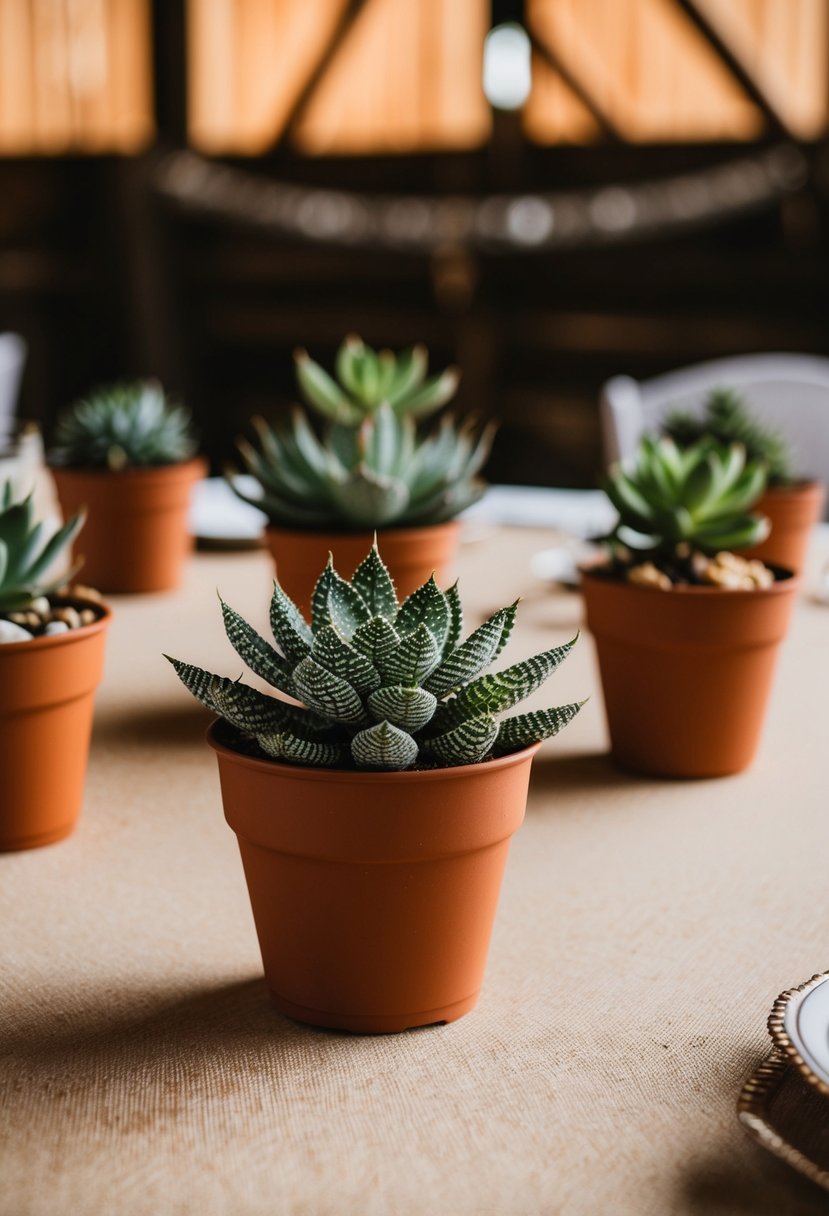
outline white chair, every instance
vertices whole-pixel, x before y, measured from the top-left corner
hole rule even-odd
[[[26,343],[19,335],[12,333],[0,333],[0,442],[8,437],[13,431],[19,388],[26,356]]]
[[[710,391],[718,387],[733,388],[744,394],[754,415],[785,432],[792,445],[797,473],[829,481],[829,357],[777,353],[740,356],[706,362],[641,382],[619,375],[606,382],[601,391],[600,410],[605,465],[631,458],[643,434],[657,429],[665,415],[676,408],[699,414]]]

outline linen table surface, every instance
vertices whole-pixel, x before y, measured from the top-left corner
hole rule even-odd
[[[823,553],[817,551],[783,649],[760,754],[744,776],[701,782],[647,780],[620,772],[609,762],[601,695],[589,635],[532,703],[540,706],[592,697],[570,728],[543,747],[535,763],[525,824],[513,840],[483,993],[476,1010],[452,1025],[375,1038],[328,1033],[291,1023],[269,1007],[236,841],[223,820],[215,758],[201,740],[209,718],[181,687],[161,651],[236,677],[242,665],[225,640],[215,590],[264,630],[272,575],[265,553],[197,554],[179,594],[115,598],[106,672],[99,694],[84,813],[75,836],[49,848],[0,857],[0,1215],[5,1216],[419,1216],[695,1216],[802,1216],[827,1210],[826,1196],[747,1141],[735,1118],[735,1099],[745,1077],[767,1050],[766,1015],[778,992],[829,966],[827,859],[829,840],[829,611],[808,596]],[[534,581],[528,561],[552,536],[542,530],[479,529],[461,548],[460,569],[468,625],[523,594],[510,662],[573,636],[583,617],[580,597]]]

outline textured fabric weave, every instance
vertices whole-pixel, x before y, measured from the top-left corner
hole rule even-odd
[[[608,762],[600,691],[588,636],[534,703],[562,703],[592,694],[579,719],[536,760],[527,818],[513,845],[479,1008],[452,1026],[364,1039],[303,1029],[269,1008],[236,843],[222,816],[215,760],[201,740],[206,721],[160,656],[162,650],[235,676],[241,665],[224,640],[214,588],[264,629],[271,571],[265,554],[196,556],[182,594],[117,600],[105,680],[100,691],[85,810],[75,837],[47,849],[0,857],[0,1215],[8,1216],[391,1216],[703,1216],[801,1216],[825,1211],[826,1197],[747,1141],[735,1118],[735,1099],[746,1075],[767,1050],[765,1017],[777,992],[829,966],[826,866],[828,837],[829,610],[803,597],[781,657],[762,750],[751,772],[735,778],[697,783],[649,781],[620,773]],[[500,531],[461,548],[462,588],[474,611],[468,624],[523,593],[510,660],[571,637],[581,621],[580,599],[539,585],[529,573],[529,556],[551,540],[545,532]]]

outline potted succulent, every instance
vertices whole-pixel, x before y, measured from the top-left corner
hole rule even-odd
[[[732,552],[761,541],[769,523],[749,510],[764,488],[765,468],[747,463],[743,447],[703,440],[683,451],[670,439],[644,438],[631,469],[614,469],[604,488],[620,516],[609,541],[611,560],[582,570],[587,622],[595,637],[613,756],[625,767],[649,774],[678,777],[709,777],[738,772],[750,763],[756,751],[779,645],[787,629],[798,580],[790,572]]]
[[[80,515],[72,518],[46,541],[41,523],[35,523],[32,496],[15,502],[9,481],[0,496],[0,771],[3,777],[0,804],[0,852],[46,845],[71,833],[81,806],[92,721],[94,692],[102,674],[105,636],[111,613],[92,589],[77,587],[57,592],[71,575],[49,580],[49,570],[60,560],[82,523]]]
[[[195,456],[196,444],[190,429],[190,414],[180,406],[171,405],[158,382],[146,381],[107,387],[72,405],[59,419],[49,460],[65,517],[84,507],[88,516],[83,538],[85,577],[107,592],[147,592],[167,590],[178,586],[191,542],[187,523],[192,487],[206,472],[206,462]]]
[[[248,667],[289,701],[172,658],[181,681],[200,701],[220,717],[207,734],[218,758],[225,815],[238,838],[268,984],[277,1008],[300,1021],[359,1032],[390,1032],[460,1017],[476,1003],[510,838],[523,819],[531,761],[540,741],[553,735],[577,714],[579,703],[496,718],[538,689],[570,652],[572,641],[493,674],[482,674],[504,648],[513,627],[517,603],[499,610],[464,639],[457,583],[444,593],[432,577],[401,603],[375,544],[348,581],[329,562],[315,586],[310,626],[277,581],[270,606],[270,622],[278,649],[258,634],[229,605],[221,603],[228,639]]]
[[[678,410],[668,416],[663,425],[664,432],[684,449],[707,436],[723,444],[739,443],[746,449],[748,461],[765,464],[767,472],[767,487],[756,505],[757,512],[769,518],[770,528],[768,536],[746,554],[801,573],[812,529],[820,517],[826,489],[818,480],[798,478],[794,471],[791,447],[783,433],[758,423],[752,416],[743,398],[733,390],[717,389],[710,394],[701,417]]]
[[[261,418],[254,421],[259,443],[238,442],[245,468],[260,484],[256,495],[246,495],[232,469],[228,476],[237,493],[267,514],[266,538],[284,589],[307,615],[316,577],[331,551],[344,575],[352,574],[378,530],[385,559],[400,593],[404,596],[423,583],[434,569],[443,585],[450,576],[460,528],[454,517],[482,496],[484,485],[476,476],[488,456],[494,428],[445,416],[432,433],[418,433],[417,423],[442,407],[456,391],[459,374],[452,368],[427,379],[428,354],[420,345],[396,355],[389,351],[375,352],[354,336],[346,338],[336,355],[336,380],[301,350],[295,356],[298,384],[307,404],[324,420],[320,439],[303,411],[295,407],[288,421],[271,429]]]

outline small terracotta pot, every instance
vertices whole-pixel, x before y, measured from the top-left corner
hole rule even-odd
[[[198,458],[180,464],[118,471],[56,467],[51,469],[64,518],[86,507],[87,520],[75,546],[75,554],[84,557],[82,578],[88,583],[108,593],[138,593],[171,590],[180,584],[185,560],[192,547],[188,521],[192,486],[208,472],[205,460]]]
[[[266,542],[276,565],[277,576],[284,590],[306,615],[310,615],[311,596],[317,580],[327,562],[329,552],[333,553],[337,571],[345,578],[349,578],[370,549],[373,541],[373,533],[332,533],[293,531],[269,526],[265,532]],[[453,521],[426,527],[378,530],[378,545],[380,553],[389,570],[401,600],[425,582],[434,571],[438,584],[445,586],[452,580],[461,523]]]
[[[668,591],[630,585],[589,570],[583,570],[581,583],[586,605],[587,623],[595,638],[613,756],[621,765],[641,773],[672,777],[713,777],[739,772],[750,764],[757,749],[779,645],[786,632],[799,582],[787,573],[768,589],[741,591],[683,585]]]
[[[387,773],[310,769],[247,757],[223,745],[215,723],[206,736],[218,757],[225,816],[238,838],[267,981],[276,1007],[289,1017],[316,1025],[362,1033],[388,1033],[459,1018],[475,1005],[480,989],[510,838],[523,821],[531,763],[537,746],[482,764],[419,772]]]
[[[81,808],[92,724],[94,692],[102,676],[106,634],[112,614],[106,607],[103,616],[94,623],[59,635],[0,645],[0,836],[0,852],[38,847],[64,838],[73,830]],[[101,609],[102,605],[89,602],[80,606]]]
[[[802,571],[813,527],[821,517],[826,487],[819,481],[806,481],[790,486],[770,487],[758,500],[753,510],[768,517],[771,523],[771,531],[764,542],[747,550],[741,550],[741,555],[792,570],[796,575]]]

